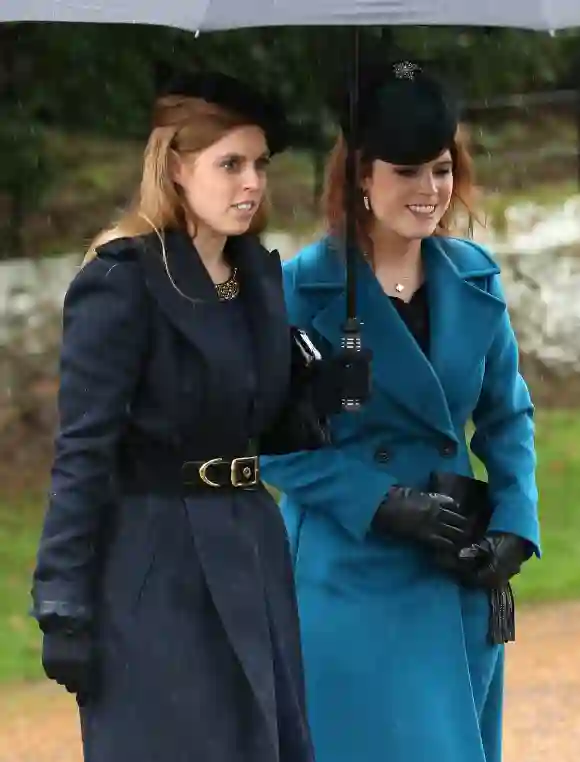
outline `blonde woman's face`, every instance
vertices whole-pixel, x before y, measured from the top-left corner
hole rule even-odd
[[[198,225],[203,224],[215,233],[226,236],[239,235],[247,231],[255,214],[263,200],[266,188],[266,170],[269,163],[269,156],[265,136],[262,130],[255,126],[243,126],[232,130],[218,141],[199,153],[178,155],[173,179],[182,189],[189,210]]]

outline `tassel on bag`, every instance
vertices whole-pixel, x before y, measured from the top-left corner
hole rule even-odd
[[[489,596],[490,600],[490,610],[488,636],[492,644],[501,644],[515,641],[515,600],[512,588],[509,582],[507,584],[499,588],[492,589]]]

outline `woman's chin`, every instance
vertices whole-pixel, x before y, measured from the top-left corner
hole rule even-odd
[[[423,239],[432,236],[435,232],[437,228],[437,221],[434,217],[423,221],[417,221],[413,224],[409,225],[405,225],[405,230],[401,232],[404,238],[411,240]]]
[[[232,236],[242,235],[248,232],[251,224],[251,219],[247,220],[241,220],[235,221],[229,220],[225,223],[218,226],[216,231],[221,235],[229,237]]]

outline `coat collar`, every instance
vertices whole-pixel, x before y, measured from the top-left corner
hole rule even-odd
[[[224,321],[222,305],[217,296],[214,285],[188,234],[179,230],[166,230],[163,236],[164,246],[158,235],[150,234],[141,239],[141,260],[149,290],[161,309],[169,320],[192,345],[204,355],[209,371],[227,364],[227,342],[220,339],[220,331],[229,330]],[[255,237],[248,235],[228,239],[227,247],[233,264],[237,267],[245,306],[255,347],[258,382],[255,413],[257,425],[270,416],[280,401],[273,390],[284,389],[289,366],[290,344],[279,340],[287,333],[287,321],[281,285],[280,264],[277,252],[268,252]],[[222,385],[209,384],[220,396],[226,391]],[[228,406],[216,399],[217,406],[227,415]]]
[[[462,399],[461,386],[488,351],[498,323],[505,311],[505,304],[482,288],[482,279],[499,272],[499,267],[482,256],[462,258],[451,255],[453,244],[447,239],[430,238],[424,241],[422,250],[428,293],[430,320],[430,359],[426,358],[362,257],[357,261],[357,299],[358,313],[362,323],[362,341],[373,353],[373,383],[386,392],[411,415],[433,429],[457,441],[453,419],[453,401]],[[344,268],[337,250],[331,245],[326,245],[307,282],[301,282],[299,288],[318,295],[320,307],[315,313],[312,321],[314,328],[335,346],[339,344],[346,311]]]

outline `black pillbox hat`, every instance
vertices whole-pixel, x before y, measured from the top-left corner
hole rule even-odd
[[[447,91],[439,81],[424,70],[421,65],[409,60],[401,60],[392,63],[385,69],[362,72],[358,104],[358,130],[355,145],[367,159],[379,159],[392,164],[403,165],[419,165],[434,159],[453,144],[459,122],[459,106],[451,92]],[[347,110],[344,110],[341,120],[342,128],[348,134]]]

